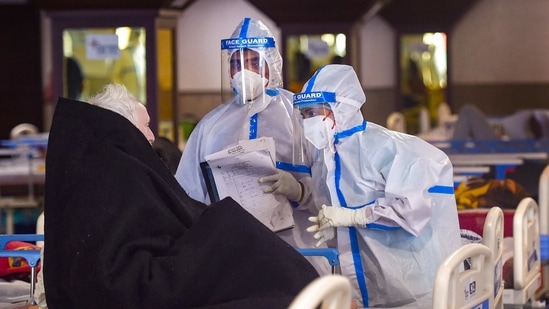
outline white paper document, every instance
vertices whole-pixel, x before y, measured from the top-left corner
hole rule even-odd
[[[263,192],[263,188],[269,184],[262,184],[257,180],[263,176],[271,175],[277,172],[274,159],[274,141],[270,138],[262,138],[257,140],[244,141],[236,146],[227,148],[220,152],[207,156],[206,160],[210,167],[220,199],[230,196],[262,223],[275,232],[293,227],[292,207],[287,199],[283,196]]]

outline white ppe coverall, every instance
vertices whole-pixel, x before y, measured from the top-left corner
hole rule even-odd
[[[352,67],[344,65],[328,65],[319,69],[304,86],[302,93],[318,92],[322,91],[335,93],[335,101],[330,103],[335,119],[335,134],[330,137],[329,146],[317,151],[312,173],[318,195],[316,203],[351,209],[364,214],[365,222],[351,226],[338,226],[336,237],[329,244],[339,249],[342,274],[351,279],[354,288],[353,297],[361,307],[394,307],[408,305],[430,308],[435,273],[441,262],[461,245],[456,203],[453,192],[453,172],[451,162],[442,151],[417,137],[389,130],[381,126],[364,121],[360,108],[366,99],[361,85]]]
[[[260,54],[266,61],[269,71],[268,83],[265,90],[260,96],[249,102],[245,102],[237,95],[212,110],[197,123],[186,144],[175,176],[190,197],[207,204],[211,203],[199,163],[205,161],[206,156],[237,144],[241,140],[255,139],[261,137],[273,137],[276,147],[276,165],[277,169],[289,172],[301,183],[303,191],[301,201],[290,201],[293,207],[294,229],[276,233],[292,246],[302,248],[310,248],[314,246],[315,241],[311,234],[304,231],[309,224],[306,218],[317,212],[310,189],[312,185],[310,175],[310,164],[295,165],[293,159],[294,129],[301,130],[293,113],[292,93],[282,88],[282,59],[276,47],[272,46],[267,48],[250,48]],[[261,21],[248,18],[244,18],[234,31],[231,37],[240,39],[251,38],[268,38],[272,40],[272,34]],[[308,258],[313,264],[319,273],[330,273],[330,267],[326,261],[320,258]]]

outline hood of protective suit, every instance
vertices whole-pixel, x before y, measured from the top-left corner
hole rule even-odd
[[[282,58],[277,48],[262,48],[258,49],[254,48],[249,48],[259,53],[266,60],[269,70],[269,82],[266,88],[269,89],[273,89],[282,88],[283,83],[282,78],[282,67],[283,63]],[[244,18],[240,24],[236,28],[230,38],[274,38],[270,30],[261,21],[250,18]],[[230,53],[228,59],[237,49],[236,48]]]
[[[336,124],[335,131],[341,132],[361,124],[364,120],[359,108],[366,102],[366,97],[361,84],[352,66],[335,64],[331,64],[320,68],[316,72],[306,83],[302,90],[303,93],[319,91],[332,92],[336,93],[336,104],[330,104],[334,114]]]

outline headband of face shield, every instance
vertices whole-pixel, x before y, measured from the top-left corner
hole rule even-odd
[[[336,101],[336,94],[332,92],[307,92],[294,95],[294,107],[298,109],[301,116],[304,136],[316,149],[323,149],[329,146],[332,147],[336,126],[336,124],[332,108]]]

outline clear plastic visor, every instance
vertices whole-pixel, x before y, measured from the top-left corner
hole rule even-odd
[[[252,102],[265,94],[265,90],[268,85],[269,79],[269,69],[263,53],[255,49],[245,48],[239,48],[235,49],[228,49],[222,50],[222,82],[222,99],[224,102],[233,97],[236,96],[239,103],[243,104],[247,104]]]
[[[295,117],[299,122],[300,134],[294,134],[294,141],[295,148],[294,153],[294,160],[297,162],[302,162],[308,157],[310,162],[316,158],[312,154],[314,150],[314,147],[309,139],[313,128],[309,127],[314,123],[315,116],[320,122],[320,120],[327,125],[319,129],[324,131],[323,135],[327,136],[331,134],[328,129],[328,125],[333,129],[335,126],[335,120],[331,104],[324,102],[320,103],[314,103],[294,104],[294,113]]]

